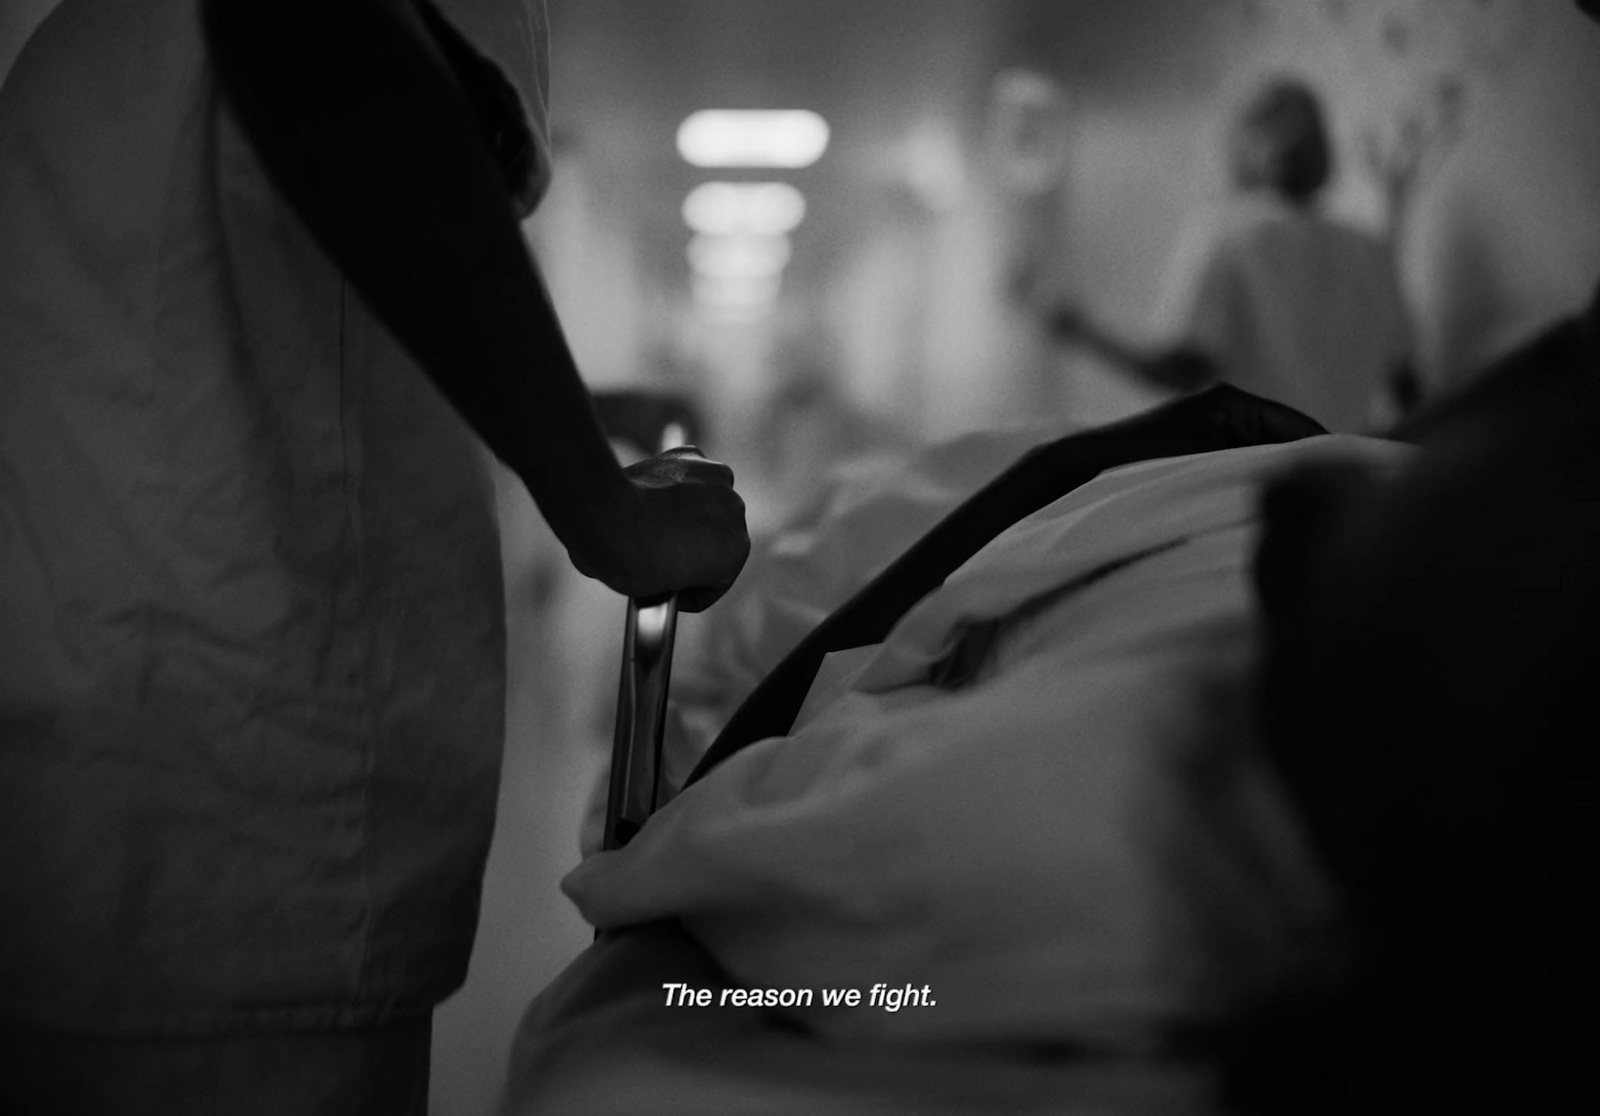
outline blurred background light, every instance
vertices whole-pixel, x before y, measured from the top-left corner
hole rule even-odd
[[[687,256],[693,273],[710,278],[767,278],[779,275],[789,260],[791,252],[788,238],[781,235],[714,235],[701,233],[695,236],[688,245]]]
[[[781,235],[794,229],[806,214],[805,198],[798,189],[786,183],[776,182],[745,183],[709,182],[695,187],[686,198],[683,207],[683,216],[687,225],[696,232],[715,235],[744,234],[758,236]]]
[[[821,116],[808,110],[734,110],[717,109],[695,111],[683,121],[677,132],[677,146],[682,157],[692,165],[702,167],[754,167],[801,168],[809,166],[820,158],[828,144],[829,128]]]
[[[696,304],[705,309],[716,311],[747,312],[763,311],[773,306],[778,298],[780,283],[776,276],[758,277],[713,277],[696,275],[693,280],[693,291]]]

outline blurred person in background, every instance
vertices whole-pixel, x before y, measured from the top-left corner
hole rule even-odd
[[[704,608],[734,580],[749,546],[730,470],[684,449],[622,469],[611,453],[518,225],[548,186],[544,10],[539,0],[65,0],[31,38],[0,97],[0,637],[0,1111],[27,1113],[414,1113],[426,1110],[432,1009],[464,978],[496,800],[504,717],[504,604],[486,444],[525,484],[576,567],[628,596],[682,591],[686,609]]]
[[[1053,336],[1081,343],[1147,383],[1185,393],[1219,380],[1297,408],[1334,432],[1361,432],[1384,424],[1415,406],[1419,395],[1408,315],[1388,243],[1320,214],[1319,199],[1332,174],[1334,156],[1321,102],[1310,87],[1292,77],[1271,80],[1248,100],[1232,128],[1228,149],[1233,191],[1225,203],[1192,219],[1181,235],[1159,302],[1156,330],[1169,342],[1149,352],[1114,336],[1074,305],[1057,306],[1047,320]]]

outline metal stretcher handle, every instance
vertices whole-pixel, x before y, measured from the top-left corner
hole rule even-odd
[[[630,599],[627,610],[602,850],[611,851],[627,844],[658,806],[663,742],[678,605],[675,595],[651,601]],[[687,431],[675,421],[663,429],[659,445],[663,451],[685,444]]]
[[[652,603],[633,599],[628,605],[602,850],[621,848],[634,836],[657,807],[663,738],[677,611],[676,598],[670,597]]]

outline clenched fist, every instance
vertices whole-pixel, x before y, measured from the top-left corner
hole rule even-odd
[[[691,613],[709,607],[727,591],[744,565],[750,546],[743,499],[734,491],[732,469],[703,457],[694,446],[683,446],[637,463],[623,471],[628,483],[625,507],[615,510],[617,527],[608,533],[614,544],[588,562],[573,556],[579,570],[629,597],[651,598],[677,592],[680,608]]]

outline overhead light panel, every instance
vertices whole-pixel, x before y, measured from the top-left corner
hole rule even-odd
[[[702,167],[804,168],[817,161],[826,149],[829,138],[829,126],[819,114],[808,110],[747,110],[711,109],[694,112],[681,123],[677,135],[678,151],[692,165]]]
[[[787,237],[738,235],[725,236],[698,234],[690,242],[686,252],[692,270],[696,275],[712,278],[743,279],[762,279],[779,275],[789,261],[791,250]]]
[[[708,182],[695,187],[685,199],[682,212],[686,224],[697,233],[720,235],[776,236],[790,232],[803,220],[806,210],[805,199],[799,190],[787,183],[773,182],[754,183]]]
[[[712,278],[704,276],[695,276],[692,281],[692,288],[696,304],[706,309],[723,312],[746,313],[766,311],[773,307],[780,293],[780,281],[777,277],[753,278]]]

